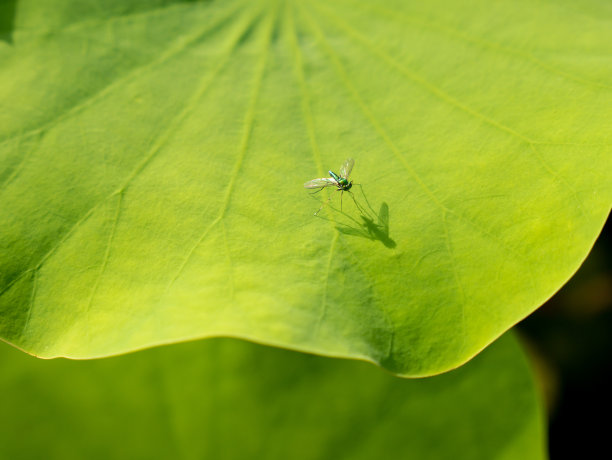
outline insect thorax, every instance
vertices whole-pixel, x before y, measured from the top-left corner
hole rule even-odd
[[[338,183],[338,187],[343,190],[346,191],[348,191],[352,186],[352,180],[350,183],[347,179],[343,178],[339,178]]]

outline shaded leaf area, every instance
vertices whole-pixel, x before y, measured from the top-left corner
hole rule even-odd
[[[15,10],[16,0],[0,0],[0,41],[5,40],[8,44],[12,43],[12,34],[14,26],[15,14]]]
[[[434,459],[543,459],[542,416],[526,361],[514,338],[506,336],[466,366],[449,374],[422,380],[401,380],[367,363],[334,360],[267,347],[232,339],[212,339],[159,348],[125,356],[96,361],[36,360],[5,345],[0,347],[3,370],[0,376],[0,399],[3,411],[0,433],[0,455],[4,458],[103,458],[268,459],[407,458]]]
[[[610,139],[612,28],[607,7],[593,2],[577,11],[568,3],[409,2],[342,0],[335,2],[258,1],[168,2],[51,0],[43,5],[20,3],[12,45],[0,49],[0,332],[2,339],[38,356],[100,357],[164,343],[223,335],[327,355],[371,360],[404,377],[428,375],[459,366],[542,303],[568,279],[583,260],[601,228],[612,201]],[[338,168],[347,157],[355,158],[353,195],[333,193],[318,218],[311,216],[327,199],[326,191],[310,197],[301,184]]]

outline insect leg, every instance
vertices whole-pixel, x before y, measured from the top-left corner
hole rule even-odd
[[[311,195],[314,194],[318,193],[324,189],[326,187],[322,187],[320,188],[314,192],[310,192]]]
[[[372,213],[376,216],[378,215],[371,205],[365,193],[361,184],[355,184],[353,185],[358,185],[360,188],[361,193],[363,196],[365,200],[368,207]],[[368,214],[367,211],[366,214]]]
[[[355,197],[355,194],[350,191],[347,191],[350,195],[355,205],[359,211],[362,215],[369,216],[369,214],[367,210],[361,205],[358,202]]]
[[[331,199],[331,194],[328,198],[320,207],[314,214],[316,217],[318,214],[324,206],[328,204]]]

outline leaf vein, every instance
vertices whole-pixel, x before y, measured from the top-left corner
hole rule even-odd
[[[314,337],[318,336],[321,327],[325,319],[327,313],[328,303],[328,297],[329,281],[333,256],[339,233],[335,232],[332,238],[331,243],[329,249],[326,267],[325,272],[323,278],[324,281],[320,310],[315,329]]]
[[[175,41],[170,43],[166,51],[162,53],[154,60],[143,64],[132,69],[122,76],[115,79],[110,82],[91,95],[71,106],[50,120],[35,128],[14,135],[10,135],[0,140],[1,145],[18,137],[34,134],[42,134],[69,118],[92,106],[97,102],[105,97],[117,87],[129,81],[139,77],[157,66],[161,65],[187,49],[207,33],[232,16],[238,8],[230,10],[229,14],[222,16],[207,27],[204,31],[200,30],[193,34],[186,37],[181,37]]]
[[[377,12],[382,15],[393,20],[401,19],[406,23],[418,26],[422,29],[432,30],[436,32],[440,32],[452,38],[456,38],[469,45],[483,49],[489,49],[495,52],[500,52],[508,56],[519,58],[526,60],[550,73],[581,84],[590,88],[597,88],[612,89],[612,86],[600,82],[589,80],[581,76],[572,74],[552,64],[548,63],[528,52],[521,51],[511,46],[504,45],[494,41],[483,38],[472,36],[456,28],[446,24],[441,24],[413,13],[409,16],[399,11],[390,9],[377,4],[361,2],[358,7],[364,7],[373,12]],[[349,0],[354,6],[355,1]]]
[[[328,11],[326,12],[320,7],[317,9],[329,18],[334,19],[333,23],[345,31],[346,35],[361,43],[372,53],[377,56],[387,64],[397,70],[408,79],[422,87],[440,100],[489,125],[514,137],[528,143],[534,143],[535,141],[511,128],[472,108],[449,94],[434,84],[404,66],[398,62],[392,57],[373,46],[371,42],[364,37],[339,18]]]
[[[31,292],[28,303],[28,310],[25,322],[22,331],[21,336],[24,338],[30,326],[31,319],[34,308],[37,289],[38,283],[38,270],[34,269],[36,270],[32,270],[33,274],[32,283],[32,287]]]
[[[460,297],[459,301],[462,335],[462,350],[465,345],[467,333],[465,313],[467,302],[465,294],[459,275],[456,261],[456,257],[453,251],[452,243],[447,220],[447,212],[442,212],[442,219],[444,230],[444,234],[446,250],[449,258],[455,284],[458,293]]]
[[[86,307],[86,315],[88,324],[89,326],[89,317],[92,305],[100,283],[103,276],[106,270],[108,263],[113,242],[120,217],[121,209],[122,209],[123,193],[119,193],[117,199],[116,209],[110,229],[101,265],[91,290]]]
[[[252,94],[250,95],[249,107],[243,123],[243,134],[239,149],[239,153],[227,185],[221,208],[218,215],[197,240],[193,246],[189,249],[178,270],[172,278],[164,291],[168,292],[172,286],[181,275],[195,252],[214,226],[223,219],[228,208],[235,185],[236,179],[240,171],[245,157],[253,127],[255,110],[261,89],[261,86],[267,63],[269,47],[272,35],[272,30],[274,23],[274,17],[270,16],[267,33],[267,37],[262,41],[263,49],[259,64],[258,69],[255,73],[255,82]]]

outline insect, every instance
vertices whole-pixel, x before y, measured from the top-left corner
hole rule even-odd
[[[341,166],[339,175],[331,171],[327,171],[331,177],[327,178],[320,178],[311,180],[305,183],[304,187],[308,189],[314,189],[319,188],[315,194],[327,187],[336,187],[336,190],[341,192],[341,211],[342,209],[342,196],[345,191],[349,191],[353,185],[353,181],[349,181],[349,177],[354,165],[354,159],[348,158]],[[317,215],[323,207],[331,199],[331,195],[327,200],[314,215]]]

